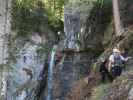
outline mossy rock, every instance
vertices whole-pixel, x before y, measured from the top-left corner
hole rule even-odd
[[[127,97],[128,99],[128,95],[130,90],[133,85],[133,71],[128,71],[130,72],[127,72],[122,75],[115,80],[114,81],[109,87],[106,93],[105,93],[103,98],[101,99],[104,100],[128,100]]]

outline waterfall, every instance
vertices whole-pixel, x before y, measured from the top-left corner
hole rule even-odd
[[[77,12],[73,13],[75,12],[70,12],[66,10],[65,9],[64,20],[64,29],[66,37],[65,44],[64,43],[65,47],[66,48],[73,49],[77,49],[77,46],[75,45],[79,45],[77,43],[78,35],[80,32],[80,14]]]
[[[52,95],[53,81],[53,69],[55,62],[54,64],[55,58],[54,60],[55,56],[57,47],[58,46],[54,45],[51,53],[51,56],[49,64],[48,73],[48,82],[47,80],[48,90],[47,88],[48,92],[47,90],[47,96],[46,100],[52,100]]]

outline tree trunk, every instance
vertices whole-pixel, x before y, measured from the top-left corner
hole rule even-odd
[[[114,23],[116,36],[121,36],[122,34],[122,27],[120,18],[120,14],[119,7],[118,0],[112,0],[113,8],[113,9]]]

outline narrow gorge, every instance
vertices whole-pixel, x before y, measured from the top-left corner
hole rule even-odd
[[[133,54],[133,0],[64,0],[0,0],[0,100],[133,100]],[[128,52],[127,54],[131,59],[125,64],[126,68],[122,72],[120,76],[113,80],[113,82],[108,81],[104,83],[101,82],[101,75],[99,71],[102,59],[109,59],[109,57],[112,53],[112,49],[116,47],[123,48]]]

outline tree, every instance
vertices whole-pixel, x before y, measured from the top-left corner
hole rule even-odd
[[[120,14],[119,7],[118,0],[112,0],[113,9],[114,23],[116,36],[121,36],[122,34],[122,26],[120,18]]]

